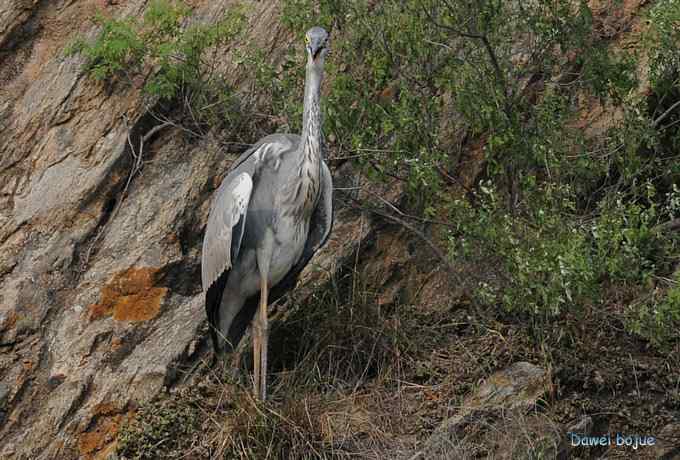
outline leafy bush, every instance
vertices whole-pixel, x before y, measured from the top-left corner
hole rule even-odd
[[[224,17],[214,24],[194,24],[186,26],[191,9],[181,1],[153,0],[141,20],[136,18],[111,19],[98,12],[94,20],[102,29],[92,42],[78,37],[66,50],[67,55],[82,54],[85,59],[84,68],[94,79],[109,81],[123,80],[129,83],[138,78],[145,79],[144,89],[146,93],[162,102],[179,100],[195,121],[215,124],[219,115],[225,114],[208,108],[224,108],[230,106],[233,94],[223,78],[214,72],[215,62],[210,62],[210,51],[231,42],[243,29],[245,20],[242,10],[237,7],[232,8]],[[150,66],[154,70],[147,80],[144,74]]]
[[[677,85],[678,73],[680,69],[680,55],[678,51],[678,42],[680,35],[677,25],[680,20],[680,0],[662,0],[655,3],[649,13],[649,31],[646,37],[646,42],[650,55],[650,78],[653,86],[664,85],[666,90],[670,90],[673,86]]]
[[[649,299],[639,304],[633,305],[628,309],[628,325],[629,329],[648,340],[654,345],[663,349],[677,339],[677,332],[680,327],[680,271],[677,271],[672,279],[668,280],[668,287],[664,289],[655,289]]]
[[[475,275],[476,297],[479,303],[490,305],[503,304],[507,310],[535,315],[542,317],[558,314],[564,309],[590,302],[598,292],[596,267],[594,265],[587,233],[575,223],[565,224],[561,216],[573,203],[568,189],[545,185],[535,189],[532,195],[536,202],[530,214],[519,216],[508,213],[491,182],[480,185],[480,192],[477,197],[478,206],[472,207],[462,201],[455,202],[457,209],[452,210],[458,218],[456,232],[462,236],[450,240],[452,257],[460,262],[467,261],[477,267]]]
[[[79,53],[83,54],[86,59],[85,69],[97,80],[104,80],[114,75],[127,73],[130,66],[138,64],[145,52],[145,45],[137,34],[135,21],[127,19],[117,21],[108,19],[100,13],[95,16],[95,22],[101,26],[102,30],[94,43],[90,44],[82,38],[77,38],[66,50],[66,55],[73,55]]]

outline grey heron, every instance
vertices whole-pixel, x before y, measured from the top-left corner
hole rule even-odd
[[[325,244],[332,227],[332,177],[322,155],[323,141],[321,126],[320,89],[324,73],[324,62],[329,49],[328,34],[322,27],[312,27],[306,34],[306,70],[302,135],[274,134],[262,138],[236,161],[214,196],[203,241],[202,256],[202,285],[206,296],[205,305],[215,352],[219,356],[236,348],[248,324],[252,321],[255,396],[266,400],[268,329],[267,307],[293,288],[301,272],[318,249]]]

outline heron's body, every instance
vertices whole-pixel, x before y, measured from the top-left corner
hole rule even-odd
[[[216,352],[233,351],[254,315],[255,387],[258,396],[266,398],[267,338],[267,305],[275,301],[293,287],[299,275],[317,249],[325,243],[332,225],[332,178],[322,156],[321,116],[319,106],[319,96],[327,34],[321,28],[313,28],[307,34],[309,56],[305,89],[305,110],[302,135],[276,134],[263,138],[237,160],[218,190],[210,214],[203,245],[202,264],[203,287],[206,292],[206,307]]]
[[[303,203],[305,218],[297,219],[291,208],[282,203],[283,191],[299,178],[300,158],[298,151],[300,136],[292,135],[272,135],[263,139],[244,155],[247,159],[232,170],[223,183],[226,188],[243,172],[253,177],[253,187],[246,213],[245,226],[238,257],[234,262],[224,286],[220,309],[219,328],[231,343],[224,343],[227,347],[236,345],[243,330],[243,324],[233,325],[240,330],[228,333],[235,317],[243,308],[248,299],[257,300],[260,292],[260,277],[257,261],[257,247],[269,237],[273,239],[271,259],[268,275],[268,285],[273,288],[280,285],[284,278],[301,259],[308,238],[311,215],[318,204],[318,191]],[[268,186],[259,186],[260,182]],[[277,299],[270,299],[270,303]]]

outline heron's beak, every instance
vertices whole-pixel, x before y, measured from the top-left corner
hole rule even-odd
[[[324,48],[324,45],[318,45],[320,46],[314,45],[310,45],[309,44],[308,49],[314,61],[317,59],[320,53]]]

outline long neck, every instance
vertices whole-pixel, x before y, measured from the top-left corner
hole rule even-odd
[[[308,64],[306,73],[305,86],[303,125],[301,140],[298,149],[298,156],[299,160],[297,174],[291,178],[290,189],[284,196],[290,197],[290,211],[298,216],[298,221],[302,223],[308,222],[318,198],[319,191],[322,141],[320,100],[320,86],[323,78],[321,70]]]
[[[321,123],[320,96],[320,88],[323,78],[323,71],[308,64],[306,71],[304,102],[303,125],[301,140],[302,155],[305,161],[311,161],[317,164],[321,154],[321,144],[322,140]]]

